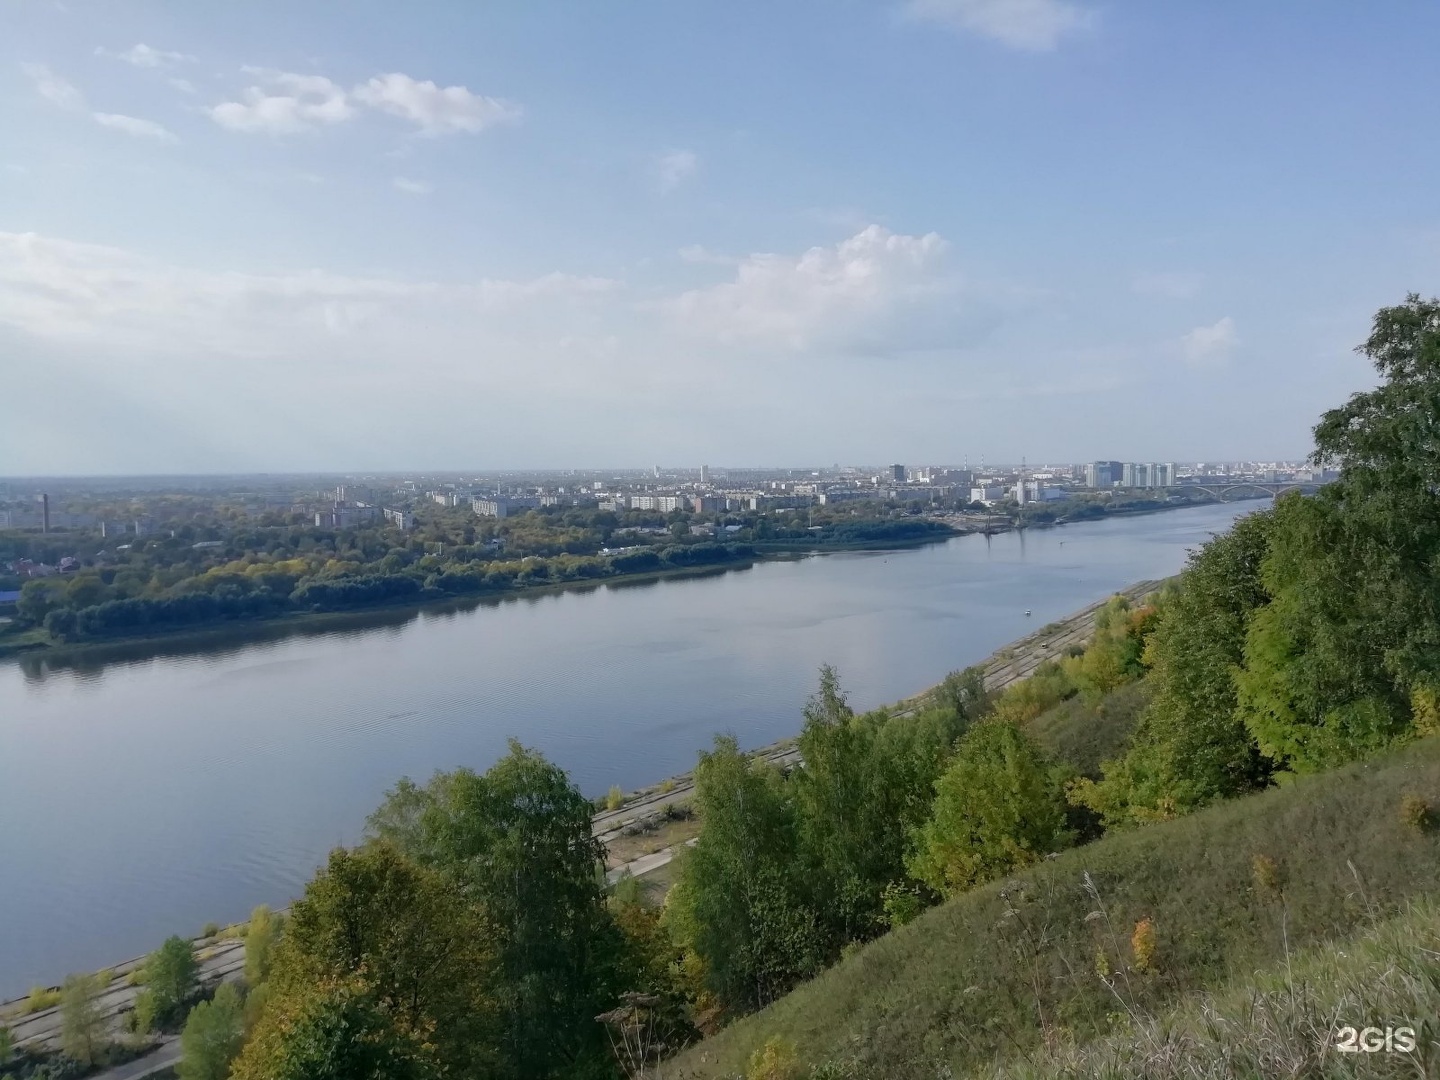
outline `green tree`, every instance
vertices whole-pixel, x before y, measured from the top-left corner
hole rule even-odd
[[[857,717],[851,714],[832,668],[822,668],[820,688],[805,709],[805,722],[798,744],[803,761],[790,780],[802,858],[813,895],[825,898],[816,908],[826,932],[826,954],[832,958],[845,944],[875,936],[886,927],[884,904],[886,886],[908,879],[903,860],[908,834],[928,817],[932,787],[965,723],[964,714],[978,699],[965,694],[964,710],[929,709],[916,716],[891,718],[883,712]]]
[[[396,1031],[431,1047],[435,1062],[457,1077],[489,1076],[495,1061],[495,962],[489,946],[494,934],[474,899],[461,894],[440,872],[415,864],[386,842],[376,842],[356,851],[336,850],[292,907],[284,935],[276,951],[267,1007],[260,1021],[262,1026],[305,1012],[304,1002],[317,986],[357,980],[367,1002],[382,1011]]]
[[[14,1040],[11,1031],[5,1025],[0,1025],[0,1069],[9,1064],[14,1055]]]
[[[705,825],[694,847],[681,859],[679,880],[667,905],[667,920],[678,937],[701,962],[705,984],[727,1009],[740,1011],[764,1006],[819,969],[826,954],[816,912],[809,900],[800,859],[795,817],[778,773],[771,767],[753,765],[739,750],[733,736],[719,736],[712,751],[701,754],[695,774],[696,805]]]
[[[245,1041],[245,1011],[242,996],[235,984],[225,983],[218,988],[212,1000],[200,1002],[190,1013],[181,1035],[181,1057],[178,1067],[179,1080],[227,1080],[231,1064],[238,1055]]]
[[[1157,624],[1145,647],[1153,697],[1124,757],[1104,764],[1104,778],[1098,782],[1083,781],[1075,788],[1074,800],[1098,812],[1109,827],[1169,818],[1218,799],[1236,796],[1266,784],[1270,769],[1239,715],[1235,675],[1243,659],[1247,628],[1253,614],[1269,601],[1259,571],[1270,542],[1275,515],[1264,512],[1249,515],[1193,553],[1175,588],[1166,591],[1159,604]]]
[[[267,905],[260,905],[253,910],[245,938],[245,956],[244,973],[247,984],[252,988],[258,986],[268,978],[273,961],[275,949],[283,931],[284,917],[271,911]]]
[[[964,729],[977,722],[990,712],[992,705],[992,698],[985,685],[985,673],[983,665],[976,665],[960,671],[949,672],[936,689],[934,695],[938,704],[953,711]]]
[[[66,1056],[86,1066],[96,1065],[104,1046],[104,1020],[99,1007],[98,999],[104,988],[99,979],[89,973],[68,976],[62,987],[60,1004],[62,1031],[62,1048]]]
[[[1394,671],[1386,671],[1386,654],[1400,643],[1379,632],[1380,625],[1363,612],[1368,603],[1356,594],[1363,590],[1343,515],[1328,501],[1292,497],[1282,499],[1276,510],[1276,534],[1262,565],[1262,576],[1272,601],[1257,612],[1248,626],[1243,665],[1237,676],[1239,714],[1265,754],[1279,766],[1298,772],[1311,772],[1341,764],[1385,747],[1407,731],[1410,721],[1409,693]]]
[[[1238,677],[1240,713],[1264,751],[1281,766],[1299,772],[1313,771],[1368,754],[1410,734],[1413,729],[1412,700],[1440,688],[1440,582],[1433,570],[1440,557],[1440,451],[1433,432],[1440,401],[1440,302],[1411,295],[1404,304],[1377,312],[1369,339],[1358,350],[1371,359],[1381,379],[1379,386],[1326,413],[1315,429],[1316,461],[1340,464],[1341,478],[1310,499],[1285,498],[1276,507],[1276,534],[1261,570],[1272,602],[1254,618],[1247,637],[1244,667]]]
[[[370,819],[370,836],[392,843],[422,864],[439,869],[487,913],[497,951],[503,1059],[517,1076],[549,1076],[582,1060],[603,1059],[606,1053],[604,1031],[594,1019],[614,997],[611,966],[621,941],[605,906],[602,882],[603,851],[591,832],[593,808],[560,768],[512,741],[509,754],[481,776],[467,769],[437,774],[424,788],[403,781]]]
[[[360,978],[311,985],[306,992],[275,1001],[229,1073],[232,1080],[440,1080],[444,1073],[421,1033],[404,1030],[389,1011],[376,1000],[374,989]]]
[[[178,935],[172,935],[146,960],[142,970],[142,981],[149,999],[150,1014],[155,1024],[166,1026],[179,1023],[190,1001],[197,991],[199,968],[191,943]]]
[[[972,728],[959,743],[954,760],[937,782],[933,815],[917,832],[909,872],[944,895],[950,896],[1007,874],[1069,844],[1070,837],[1065,824],[1065,804],[1059,781],[1036,745],[1012,724],[992,720]]]

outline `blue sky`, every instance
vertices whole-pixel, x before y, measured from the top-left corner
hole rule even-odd
[[[0,474],[914,461],[1275,458],[1304,455],[1317,413],[1371,382],[1354,348],[1376,307],[1440,288],[1440,143],[1429,115],[1440,96],[1440,7],[1430,3],[1018,0],[768,2],[213,4],[0,0]]]

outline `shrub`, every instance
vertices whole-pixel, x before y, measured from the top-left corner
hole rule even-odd
[[[1412,793],[1407,793],[1402,797],[1400,807],[1400,818],[1403,824],[1408,827],[1422,832],[1428,830],[1432,822],[1432,810],[1428,801],[1421,797]]]
[[[1256,893],[1262,900],[1275,901],[1283,900],[1283,888],[1279,868],[1275,860],[1270,856],[1256,853],[1251,859],[1252,877]]]
[[[220,928],[218,924],[212,921],[205,924],[200,934],[204,938],[210,939],[218,937],[220,933]]]
[[[1139,972],[1152,972],[1155,968],[1155,961],[1158,943],[1154,920],[1147,916],[1137,921],[1131,939],[1131,945],[1134,967]]]
[[[245,942],[245,958],[244,973],[247,984],[252,988],[258,986],[268,978],[273,961],[274,951],[283,930],[284,922],[283,917],[273,913],[267,905],[260,905],[253,910],[250,923],[242,936]]]
[[[798,1080],[801,1074],[800,1064],[794,1046],[778,1037],[772,1037],[752,1055],[746,1074],[746,1080]]]
[[[610,811],[618,810],[624,803],[624,793],[618,785],[612,785],[605,798],[604,804],[606,809]]]
[[[27,1014],[31,1014],[55,1007],[60,1001],[61,993],[59,989],[47,988],[36,986],[31,989],[27,997],[25,1010]]]

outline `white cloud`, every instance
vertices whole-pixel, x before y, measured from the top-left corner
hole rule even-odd
[[[25,75],[30,78],[36,90],[43,98],[60,107],[72,110],[79,110],[85,108],[85,97],[75,86],[53,72],[44,63],[21,63],[21,68]]]
[[[321,124],[336,124],[348,119],[354,114],[343,89],[326,77],[315,75],[304,75],[246,67],[246,73],[256,76],[261,82],[244,90],[239,101],[224,102],[207,110],[216,123],[230,130],[247,133],[292,134],[307,131]]]
[[[171,86],[180,91],[187,94],[192,94],[196,93],[196,88],[193,83],[188,80],[183,78],[174,77],[167,80]]]
[[[838,245],[812,248],[800,255],[754,254],[738,261],[732,281],[686,292],[663,305],[685,331],[727,342],[795,350],[827,349],[844,352],[885,353],[922,349],[943,349],[968,344],[993,321],[994,307],[943,267],[947,243],[935,233],[918,236],[897,234],[873,224]]]
[[[657,165],[659,188],[662,193],[669,193],[697,171],[699,164],[699,156],[691,150],[678,149],[664,153],[659,157]]]
[[[1069,0],[909,0],[902,10],[910,18],[939,24],[960,32],[976,34],[1020,50],[1042,52],[1055,50],[1062,38],[1091,26],[1094,19],[1093,12]]]
[[[428,183],[402,177],[396,177],[393,181],[393,186],[402,192],[413,195],[429,195],[433,190],[433,186]]]
[[[135,137],[148,138],[166,142],[177,142],[176,136],[162,125],[152,121],[127,115],[96,112],[92,114],[94,120],[101,125]]]
[[[1138,294],[1164,297],[1174,299],[1184,299],[1192,297],[1200,291],[1202,284],[1201,275],[1188,273],[1164,272],[1140,275],[1132,283],[1132,291]]]
[[[181,63],[197,61],[195,56],[179,52],[156,49],[142,42],[127,50],[117,53],[112,52],[102,47],[95,49],[96,54],[116,58],[137,67],[146,68],[159,68]]]
[[[474,133],[497,124],[517,122],[522,114],[518,106],[495,98],[475,94],[462,86],[440,87],[431,80],[420,81],[401,73],[390,73],[374,77],[354,89],[353,95],[356,100],[371,107],[414,123],[426,135],[437,135],[458,132]]]
[[[363,333],[350,343],[357,348],[406,348],[405,341],[431,340],[450,326],[457,341],[471,340],[476,333],[509,330],[537,304],[548,310],[540,325],[552,327],[557,310],[614,292],[618,285],[608,279],[553,273],[522,281],[495,279],[450,283],[352,277],[317,271],[265,275],[209,272],[157,263],[123,250],[35,235],[0,232],[0,323],[51,340],[94,343],[222,363],[226,356],[296,356],[317,342]]]
[[[1223,363],[1238,342],[1233,319],[1229,316],[1224,316],[1211,325],[1196,327],[1181,337],[1181,350],[1187,362],[1195,366],[1205,366]]]
[[[518,121],[522,111],[511,103],[473,93],[463,86],[439,87],[434,82],[417,80],[399,72],[376,76],[348,91],[324,76],[298,74],[248,67],[241,70],[257,77],[257,84],[243,90],[238,101],[223,102],[207,111],[220,126],[244,133],[292,134],[311,130],[321,125],[342,123],[357,115],[356,106],[365,106],[412,122],[426,135],[480,131],[493,125]]]

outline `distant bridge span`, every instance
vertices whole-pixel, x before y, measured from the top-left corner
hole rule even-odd
[[[1267,495],[1273,498],[1288,492],[1297,491],[1307,494],[1312,494],[1324,484],[1312,482],[1241,482],[1218,484],[1179,484],[1174,490],[1181,492],[1199,492],[1218,501],[1228,501],[1244,492],[1250,497]]]

